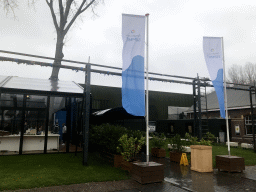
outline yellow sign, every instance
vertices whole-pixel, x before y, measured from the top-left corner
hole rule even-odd
[[[182,165],[187,166],[188,166],[188,160],[186,154],[187,153],[182,153],[181,160],[180,161],[180,165],[184,164]]]

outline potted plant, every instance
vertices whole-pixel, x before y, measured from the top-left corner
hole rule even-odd
[[[172,139],[171,137],[170,144],[171,146],[169,154],[170,154],[170,161],[181,163],[180,162],[182,154],[184,151],[185,141],[183,140],[181,140],[181,138],[179,134],[175,135]]]
[[[146,133],[145,131],[135,130],[128,130],[127,133],[128,137],[130,137],[137,138],[138,140],[142,138],[142,137],[146,137]],[[141,147],[140,151],[139,152],[139,153],[142,152],[146,153],[146,141]]]
[[[214,143],[215,140],[216,142],[216,138],[212,133],[208,132],[205,134],[205,140],[210,141],[212,142],[210,143]]]
[[[118,140],[123,134],[127,133],[127,129],[121,126],[114,125],[108,124],[104,124],[97,126],[93,126],[90,131],[90,136],[89,138],[90,142],[89,146],[91,151],[93,151],[93,152],[97,150],[102,158],[111,163],[116,167],[120,167],[123,160],[123,158],[121,154],[117,151],[117,146],[119,145],[119,141]]]
[[[166,155],[166,150],[163,148],[165,144],[165,139],[166,139],[164,134],[163,133],[159,136],[161,137],[154,136],[152,137],[150,142],[152,147],[151,150],[151,152],[152,156],[159,157],[165,157]]]
[[[142,184],[150,183],[161,182],[164,180],[164,165],[159,163],[153,162],[144,162],[136,161],[136,155],[140,152],[141,148],[145,143],[145,137],[141,136],[137,136],[141,138],[134,137],[130,137],[126,134],[119,139],[120,144],[117,148],[120,153],[121,153],[125,161],[121,164],[123,169],[129,171],[133,179]]]
[[[145,137],[141,137],[140,139],[132,137],[128,137],[128,136],[129,135],[125,134],[118,140],[119,142],[119,146],[117,147],[117,151],[122,155],[124,160],[121,165],[123,169],[127,170],[130,172],[132,168],[132,161],[133,163],[136,159],[136,156],[139,152],[141,150],[141,146],[145,143]]]

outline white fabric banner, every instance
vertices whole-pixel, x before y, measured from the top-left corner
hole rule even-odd
[[[122,104],[125,110],[129,113],[136,116],[145,116],[145,99],[144,76],[144,60],[145,38],[145,16],[141,16],[124,14],[122,16],[122,28],[123,50],[122,57],[123,61],[122,76]]]
[[[222,42],[222,38],[220,37],[203,37],[203,47],[204,55],[209,74],[215,89],[218,98],[220,110],[221,117],[225,118],[224,94],[223,87],[223,59]]]

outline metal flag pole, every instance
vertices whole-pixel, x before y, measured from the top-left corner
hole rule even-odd
[[[224,93],[225,109],[225,116],[226,122],[227,136],[228,148],[228,152],[229,156],[231,156],[230,153],[230,147],[229,130],[228,115],[227,99],[226,83],[225,67],[224,51],[224,47],[223,36],[222,38],[222,43],[223,59],[223,69],[224,85]]]
[[[147,28],[146,32],[147,36],[146,43],[146,156],[147,164],[149,164],[149,128],[148,130],[149,124],[149,105],[148,88],[148,45],[149,47],[148,38],[149,37],[148,28],[149,14],[144,15],[146,16],[147,20]]]

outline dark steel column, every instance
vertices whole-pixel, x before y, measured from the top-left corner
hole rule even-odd
[[[50,102],[50,96],[47,97],[47,102],[46,115],[45,134],[44,148],[44,152],[46,155],[47,151],[47,146],[48,136],[48,132],[49,128],[48,130],[49,122],[49,116]]]
[[[1,118],[1,125],[0,126],[1,130],[5,130],[3,128],[3,121],[4,115],[3,114],[4,112],[2,108],[2,103],[3,103],[1,98],[1,94],[2,94],[0,91],[0,104]]]
[[[84,102],[85,102],[83,106],[84,106],[83,111],[83,165],[88,165],[88,146],[89,140],[88,142],[89,136],[89,126],[90,108],[90,79],[91,65],[89,64],[87,64],[86,67],[85,81],[84,96]]]
[[[67,126],[66,135],[66,152],[69,153],[70,137],[71,139],[70,135],[71,137],[71,126],[72,128],[71,121],[71,99],[69,96],[67,99],[67,106],[66,110],[67,108],[66,121],[66,128]]]
[[[193,130],[193,135],[195,138],[196,134],[197,118],[196,105],[197,104],[196,101],[196,81],[194,78],[193,83],[193,92],[194,106],[193,105],[194,109],[194,124],[193,128],[194,132]]]
[[[21,124],[21,128],[20,133],[21,131],[20,138],[20,142],[19,151],[19,155],[20,155],[22,154],[23,144],[24,131],[25,115],[26,103],[27,95],[23,95],[23,100],[22,115]]]
[[[198,100],[197,98],[198,106],[198,121],[199,123],[198,122],[199,134],[199,140],[203,139],[202,138],[202,127],[201,112],[201,89],[200,91],[201,87],[201,82],[199,78],[200,77],[197,77],[197,81],[198,87],[197,86],[198,90],[198,98],[197,96]]]
[[[253,109],[252,96],[253,92],[252,89],[254,88],[254,94],[255,92],[255,88],[253,87],[250,87],[250,92],[249,90],[250,95],[250,99],[251,113],[252,126],[252,130],[253,138],[254,151],[256,151],[255,142],[255,137],[254,124]]]

